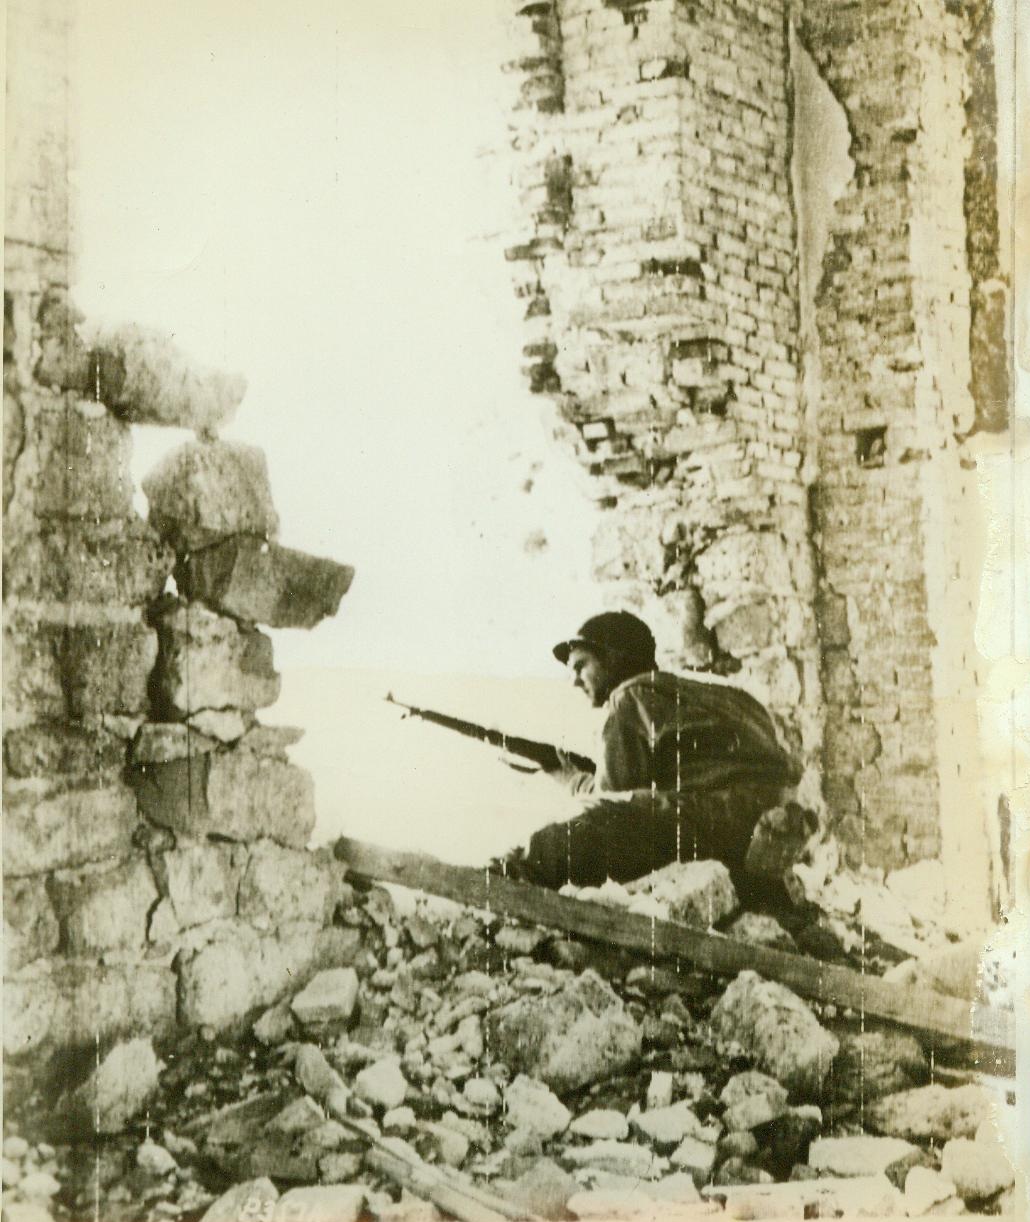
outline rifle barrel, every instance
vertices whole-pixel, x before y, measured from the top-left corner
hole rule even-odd
[[[597,769],[594,761],[576,752],[560,752],[552,744],[513,735],[434,710],[412,706],[396,700],[390,692],[384,699],[406,710],[409,714],[431,723],[533,760],[545,768],[555,769],[561,766],[562,757],[579,770],[593,773]]]

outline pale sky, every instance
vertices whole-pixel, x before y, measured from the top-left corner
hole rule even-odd
[[[90,316],[158,326],[201,360],[245,374],[250,390],[227,434],[265,450],[284,543],[353,564],[358,575],[337,619],[310,633],[275,633],[278,666],[377,666],[476,673],[555,674],[548,645],[598,608],[588,569],[594,509],[577,463],[552,446],[519,370],[525,338],[499,236],[515,204],[501,163],[476,153],[505,139],[503,26],[490,0],[384,0],[372,6],[329,0],[284,4],[267,0],[80,0],[78,302]],[[136,429],[136,481],[184,433]]]

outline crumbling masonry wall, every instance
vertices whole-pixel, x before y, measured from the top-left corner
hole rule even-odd
[[[976,561],[962,552],[963,526],[975,508],[975,485],[962,438],[1004,420],[1004,305],[990,160],[994,153],[989,6],[890,2],[855,5],[655,0],[555,0],[515,5],[510,130],[522,226],[507,253],[525,309],[530,388],[555,401],[560,431],[597,478],[597,496],[608,511],[596,542],[595,567],[614,604],[635,606],[655,624],[664,663],[731,672],[768,704],[809,765],[807,798],[820,794],[852,860],[891,867],[941,852],[957,854],[983,835],[976,798],[977,751],[972,672]],[[797,213],[791,170],[807,135],[797,130],[790,42],[798,36],[847,118],[853,174],[828,221],[828,242],[811,303],[799,283]],[[799,316],[806,303],[815,322],[802,333]]]
[[[353,570],[280,547],[263,456],[254,448],[216,438],[244,395],[243,380],[194,368],[163,338],[132,327],[107,333],[85,325],[69,304],[70,231],[67,201],[67,7],[12,5],[9,107],[15,138],[8,176],[4,359],[4,1045],[9,1056],[88,1045],[124,1034],[162,1034],[177,1025],[220,1030],[267,1004],[320,968],[349,963],[357,951],[358,933],[332,924],[348,890],[327,852],[306,851],[314,817],[312,779],[286,757],[299,731],[259,724],[256,713],[279,696],[270,640],[256,625],[309,627],[336,610]],[[146,481],[149,521],[134,512],[129,460],[134,424],[191,427],[198,438],[176,449]]]

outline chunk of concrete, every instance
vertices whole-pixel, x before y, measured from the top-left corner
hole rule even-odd
[[[565,1131],[572,1119],[569,1111],[544,1083],[520,1073],[504,1092],[505,1122],[509,1127],[524,1135],[536,1137],[543,1142]]]
[[[59,871],[50,878],[50,893],[63,928],[66,947],[71,954],[83,957],[109,949],[141,947],[147,940],[148,915],[160,896],[146,858],[139,854],[113,867],[90,866],[74,871]]]
[[[292,764],[237,749],[209,753],[191,760],[179,760],[132,770],[129,778],[135,790],[140,812],[148,821],[197,840],[213,835],[245,842],[265,837],[291,848],[305,847],[315,822],[313,783],[308,773]]]
[[[265,541],[253,536],[233,536],[185,556],[176,569],[176,584],[184,596],[232,617],[277,628],[291,627],[312,628],[324,618],[335,615],[354,577],[354,568]]]
[[[954,1138],[945,1144],[941,1158],[941,1174],[954,1183],[957,1193],[966,1201],[977,1201],[991,1197],[1013,1185],[1015,1178],[1014,1169],[1001,1147],[964,1138]]]
[[[189,442],[168,454],[141,482],[149,503],[149,522],[180,552],[192,552],[232,535],[252,535],[272,541],[278,536],[279,521],[270,496],[266,459],[259,449],[238,442]]]
[[[28,963],[51,954],[57,948],[60,934],[58,921],[42,878],[19,879],[9,878],[4,883],[3,928],[4,975],[9,975]]]
[[[138,824],[135,798],[131,789],[112,777],[108,782],[93,788],[66,787],[37,780],[6,783],[4,793],[4,872],[9,878],[34,874],[127,856],[131,850],[132,836]]]
[[[525,1210],[528,1216],[549,1219],[564,1218],[567,1203],[578,1187],[577,1181],[551,1159],[541,1158],[535,1160],[514,1183],[506,1184],[504,1190],[505,1198]]]
[[[279,1198],[279,1193],[270,1179],[262,1177],[234,1185],[213,1202],[201,1217],[201,1222],[239,1222],[244,1219],[260,1220],[270,1218],[275,1203]]]
[[[976,1083],[953,1087],[931,1084],[880,1098],[867,1107],[865,1112],[867,1126],[876,1132],[903,1138],[943,1141],[958,1137],[973,1137],[981,1123],[992,1114],[991,1096]]]
[[[154,691],[169,720],[185,719],[203,710],[233,708],[252,712],[275,702],[280,693],[280,678],[273,665],[271,640],[258,630],[240,627],[233,619],[218,615],[199,604],[175,600],[165,605],[155,618],[160,642],[160,657],[154,679]]]
[[[265,1010],[252,1028],[253,1035],[264,1046],[272,1046],[285,1042],[293,1031],[293,1016],[289,1001],[286,999]]]
[[[926,1081],[929,1075],[929,1068],[922,1047],[915,1038],[900,1032],[886,1030],[882,1031],[848,1032],[840,1035],[840,1050],[833,1064],[830,1085],[833,1095],[840,1100],[862,1098],[869,1102],[915,1086]],[[906,1133],[898,1132],[891,1135],[910,1136]]]
[[[667,907],[670,920],[686,924],[708,927],[732,914],[738,906],[737,895],[726,866],[721,862],[714,860],[694,861],[672,863],[628,884],[626,890],[635,895],[647,895]]]
[[[665,1107],[644,1111],[630,1117],[631,1128],[660,1150],[667,1151],[677,1146],[688,1136],[715,1142],[718,1134],[716,1129],[702,1125],[688,1101],[680,1101]]]
[[[914,1153],[917,1148],[900,1138],[863,1135],[835,1138],[820,1138],[812,1142],[809,1149],[809,1166],[822,1173],[838,1176],[868,1176],[882,1173],[893,1163]]]
[[[629,1123],[624,1113],[611,1109],[593,1109],[576,1118],[569,1127],[569,1132],[573,1135],[592,1140],[623,1140],[629,1136]]]
[[[762,913],[744,912],[726,929],[727,936],[735,940],[792,952],[797,952],[797,946],[793,938],[774,917]]]
[[[581,1147],[567,1147],[561,1154],[562,1161],[575,1168],[591,1169],[643,1179],[659,1179],[668,1169],[669,1163],[667,1159],[659,1156],[646,1146],[628,1142],[610,1141],[596,1141]]]
[[[711,1019],[712,1031],[722,1039],[736,1043],[755,1060],[759,1068],[776,1078],[790,1093],[800,1097],[818,1096],[831,1064],[839,1049],[839,1041],[821,1026],[812,1011],[793,993],[783,985],[763,980],[755,972],[745,971],[739,974],[713,1008]]]
[[[292,999],[291,1008],[296,1018],[304,1025],[317,1025],[347,1021],[353,1012],[357,1001],[358,989],[358,978],[353,968],[344,967],[320,972]]]
[[[408,1084],[396,1060],[391,1058],[376,1061],[359,1072],[354,1081],[354,1090],[357,1096],[373,1106],[385,1111],[398,1108],[403,1104],[408,1088]]]
[[[85,1081],[68,1095],[58,1110],[72,1128],[86,1134],[93,1133],[104,1135],[120,1133],[138,1116],[157,1089],[162,1066],[149,1039],[139,1038],[114,1045]]]
[[[788,1091],[774,1079],[758,1071],[746,1071],[732,1077],[720,1093],[720,1100],[724,1106],[723,1123],[728,1131],[750,1130],[777,1119],[788,1111]]]
[[[671,1164],[678,1169],[689,1173],[698,1188],[710,1180],[716,1157],[716,1144],[703,1141],[691,1136],[686,1136],[671,1155]]]
[[[312,1222],[357,1222],[363,1213],[368,1189],[360,1185],[327,1184],[323,1185],[292,1188],[279,1198],[272,1215],[272,1222],[295,1222],[299,1219],[308,1219]]]
[[[934,1206],[957,1196],[956,1186],[939,1172],[927,1167],[915,1166],[908,1171],[904,1184],[905,1207],[908,1216],[922,1216]]]
[[[489,1013],[487,1024],[493,1054],[516,1071],[537,1078],[559,1092],[583,1086],[633,1064],[639,1055],[643,1033],[614,991],[592,971],[587,971],[544,999],[528,995]]]

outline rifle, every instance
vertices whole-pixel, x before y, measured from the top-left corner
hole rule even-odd
[[[509,734],[468,721],[432,710],[409,705],[398,701],[389,692],[384,700],[405,710],[406,716],[415,716],[423,720],[500,748],[534,762],[546,771],[555,771],[567,763],[582,771],[594,773],[597,768],[593,760],[575,752],[561,752],[551,744]]]

